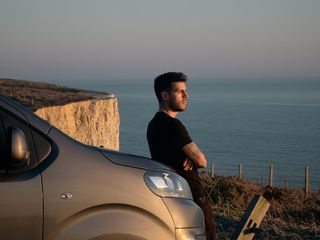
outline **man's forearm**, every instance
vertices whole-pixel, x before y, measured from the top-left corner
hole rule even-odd
[[[189,159],[194,163],[195,167],[200,168],[206,168],[207,164],[207,163],[206,159],[204,155],[198,147],[194,142],[191,142],[183,147],[182,149]]]

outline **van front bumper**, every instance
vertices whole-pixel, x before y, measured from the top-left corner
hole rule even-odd
[[[206,236],[205,236],[202,228],[189,228],[187,229],[176,229],[176,240],[206,240]]]
[[[163,198],[163,202],[164,202],[172,217],[176,230],[176,240],[206,240],[205,233],[205,229],[203,213],[201,209],[194,201],[190,199],[172,198]]]

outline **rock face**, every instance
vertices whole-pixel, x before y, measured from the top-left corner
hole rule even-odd
[[[44,107],[39,109],[35,112],[38,116],[46,120],[51,124],[66,134],[80,142],[90,145],[97,146],[102,146],[105,148],[115,150],[119,150],[119,132],[120,120],[117,99],[114,97],[107,97],[109,98],[95,99],[71,103],[61,106]]]

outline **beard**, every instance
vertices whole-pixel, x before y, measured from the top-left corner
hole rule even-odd
[[[173,102],[169,102],[169,105],[168,105],[170,109],[176,112],[180,112],[185,111],[187,107],[187,103],[186,102],[184,103],[180,102],[180,103]]]

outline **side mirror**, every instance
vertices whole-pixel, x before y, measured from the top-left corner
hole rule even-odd
[[[30,154],[29,147],[27,142],[27,138],[22,130],[18,128],[13,127],[9,129],[9,144],[10,148],[8,149],[12,150],[9,153],[11,157],[10,162],[10,167],[19,167],[28,166],[30,162]]]

